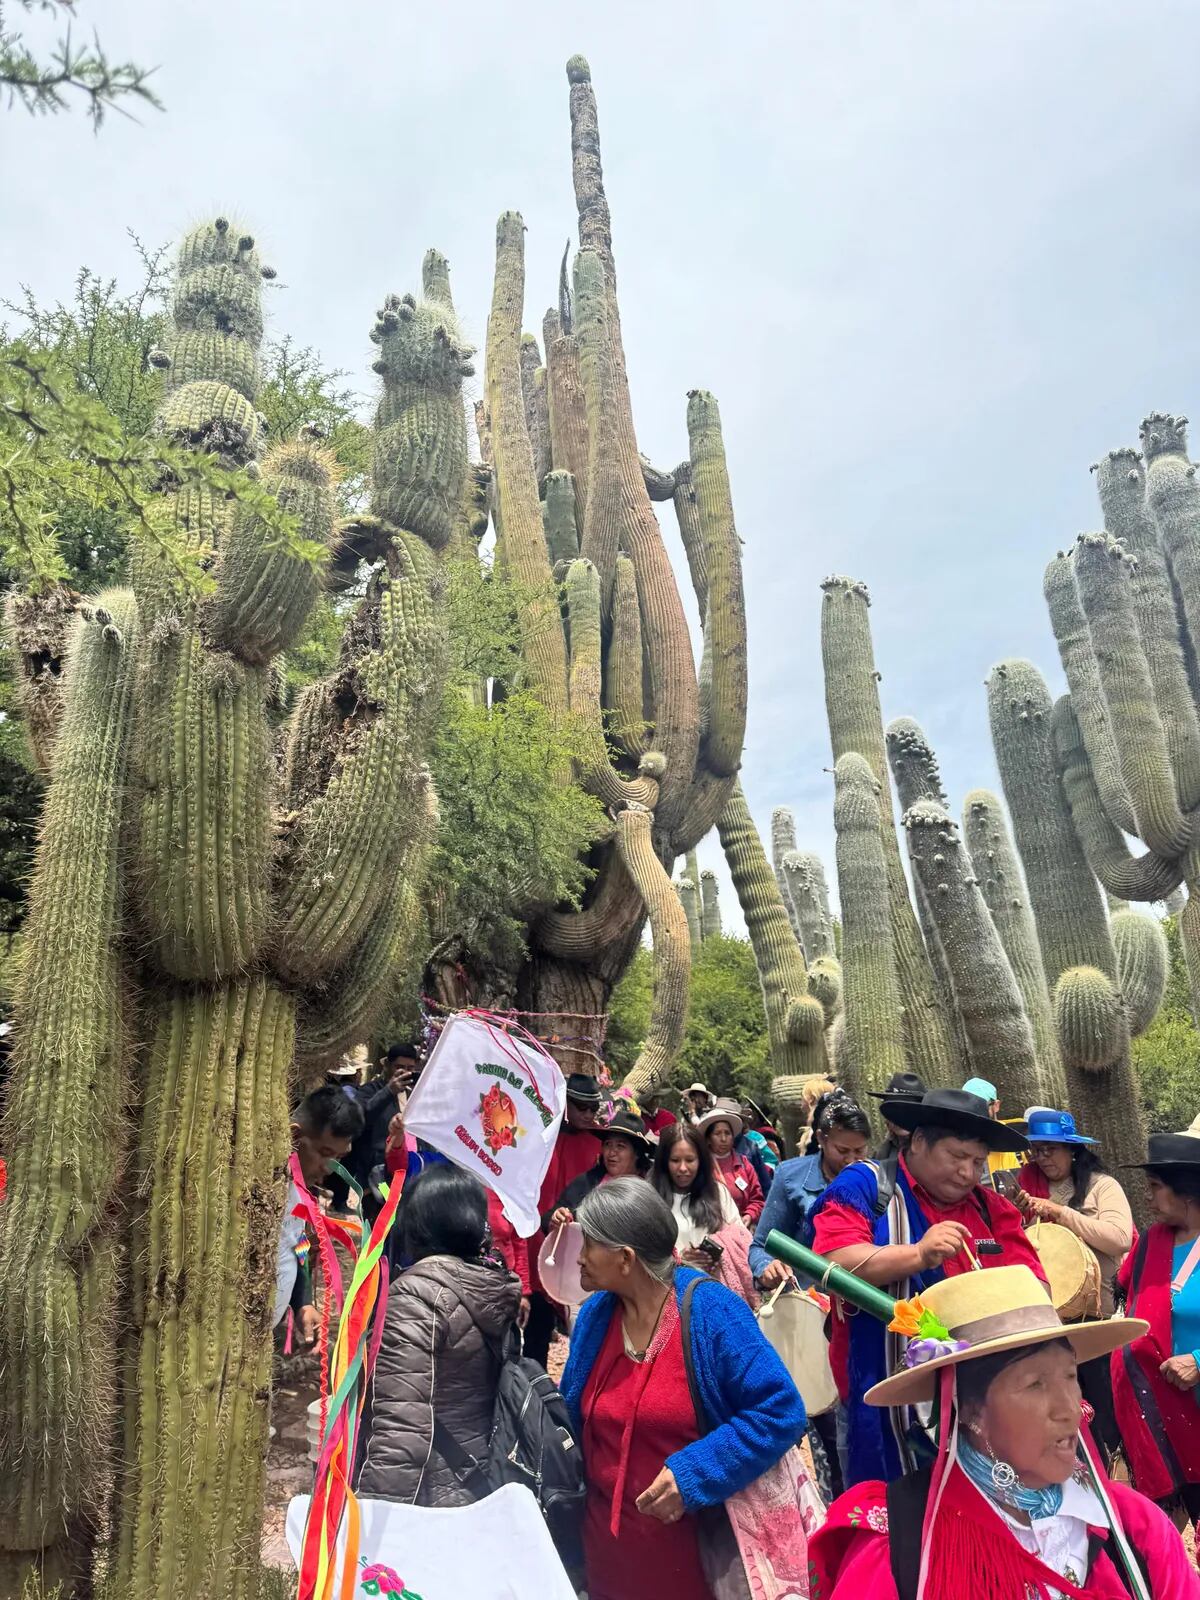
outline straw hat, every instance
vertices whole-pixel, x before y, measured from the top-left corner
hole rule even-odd
[[[919,1297],[920,1305],[949,1335],[948,1341],[928,1332],[911,1340],[905,1359],[910,1365],[870,1389],[864,1398],[871,1405],[890,1406],[932,1401],[937,1391],[937,1374],[945,1367],[1015,1349],[1035,1346],[1062,1338],[1069,1342],[1081,1363],[1107,1354],[1148,1332],[1149,1323],[1128,1317],[1063,1325],[1043,1286],[1027,1266],[1017,1265],[961,1274],[932,1286]]]
[[[735,1140],[744,1132],[744,1125],[739,1108],[736,1103],[727,1099],[719,1099],[712,1108],[703,1114],[696,1125],[698,1131],[704,1133],[717,1122],[723,1121],[730,1124]]]

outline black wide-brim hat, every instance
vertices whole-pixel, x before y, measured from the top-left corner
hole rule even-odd
[[[654,1147],[654,1143],[648,1135],[640,1118],[627,1111],[617,1111],[606,1125],[592,1130],[601,1141],[616,1136],[625,1137],[646,1151],[651,1151]]]
[[[982,1098],[959,1089],[932,1089],[918,1101],[908,1098],[884,1099],[881,1108],[882,1115],[889,1121],[909,1131],[931,1126],[944,1127],[962,1138],[983,1141],[991,1151],[1020,1152],[1030,1148],[1026,1136],[1015,1128],[990,1119],[987,1104]],[[1192,1141],[1200,1148],[1200,1140]]]
[[[1128,1168],[1156,1169],[1161,1168],[1200,1169],[1200,1137],[1183,1133],[1151,1135],[1148,1141],[1148,1156],[1146,1162],[1126,1164]]]
[[[899,1072],[892,1075],[886,1090],[880,1091],[867,1091],[871,1097],[883,1100],[898,1098],[912,1100],[920,1100],[928,1091],[928,1087],[917,1074],[910,1072]]]
[[[566,1098],[578,1104],[594,1108],[600,1106],[602,1102],[600,1086],[597,1080],[589,1074],[579,1073],[572,1073],[567,1076],[565,1086]]]

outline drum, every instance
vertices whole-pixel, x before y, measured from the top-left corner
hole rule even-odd
[[[583,1234],[579,1224],[572,1222],[550,1231],[540,1248],[538,1258],[538,1270],[543,1290],[548,1298],[570,1308],[580,1306],[589,1293],[581,1286],[579,1257],[583,1242]]]
[[[759,1316],[759,1328],[775,1349],[799,1390],[809,1416],[815,1416],[829,1410],[836,1404],[838,1396],[830,1365],[828,1344],[824,1334],[825,1314],[808,1295],[798,1292],[785,1292],[772,1302],[772,1316]]]
[[[1100,1265],[1093,1251],[1069,1229],[1060,1224],[1036,1222],[1030,1230],[1030,1238],[1038,1253],[1048,1280],[1052,1302],[1064,1322],[1076,1322],[1100,1317],[1102,1301],[1102,1277]]]

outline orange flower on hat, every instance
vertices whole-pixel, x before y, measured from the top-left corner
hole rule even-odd
[[[916,1338],[921,1330],[921,1321],[926,1311],[920,1297],[916,1296],[908,1300],[896,1300],[893,1320],[888,1326],[888,1331],[897,1333],[907,1338]]]

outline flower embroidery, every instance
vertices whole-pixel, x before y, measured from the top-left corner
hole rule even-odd
[[[364,1568],[361,1574],[362,1591],[365,1595],[382,1597],[382,1600],[421,1600],[420,1596],[407,1589],[402,1581],[391,1567],[381,1563],[374,1563]]]
[[[850,1526],[857,1529],[865,1525],[875,1532],[886,1533],[889,1525],[886,1507],[877,1505],[864,1512],[861,1506],[855,1505],[847,1514]]]

